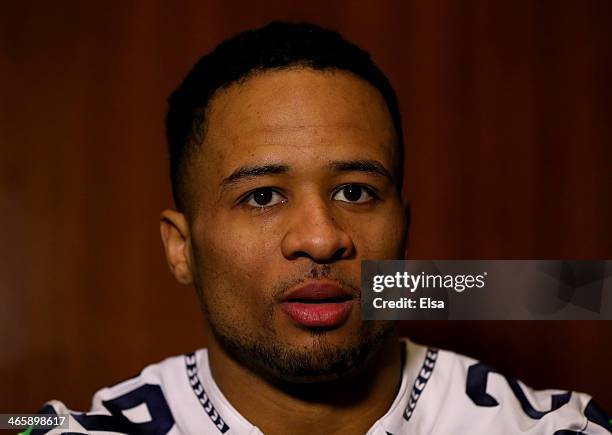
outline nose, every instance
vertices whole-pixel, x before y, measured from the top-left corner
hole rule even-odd
[[[291,223],[282,240],[281,247],[284,257],[290,260],[294,260],[302,257],[308,258],[317,263],[325,264],[348,258],[354,255],[355,248],[351,237],[338,224],[330,212],[328,205],[321,201],[307,201],[293,211],[291,218]]]

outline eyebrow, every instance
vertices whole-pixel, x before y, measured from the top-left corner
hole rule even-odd
[[[271,175],[279,175],[288,173],[291,168],[289,165],[279,164],[264,164],[266,165],[246,166],[240,167],[234,171],[227,177],[222,180],[220,186],[224,189],[236,184],[245,179]],[[383,164],[375,160],[341,160],[329,162],[328,167],[332,170],[338,172],[362,172],[387,178],[393,182],[392,174],[385,168]]]
[[[333,170],[340,172],[362,172],[385,177],[392,181],[394,180],[389,170],[387,170],[383,164],[375,160],[349,160],[347,161],[343,160],[341,161],[334,161],[330,162],[329,167]]]
[[[234,171],[220,183],[221,187],[225,189],[237,183],[242,180],[257,177],[269,175],[275,175],[284,174],[288,172],[290,168],[288,165],[278,164],[265,164],[267,165],[245,166],[239,168]]]

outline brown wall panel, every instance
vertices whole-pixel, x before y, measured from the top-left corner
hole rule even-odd
[[[158,212],[171,205],[163,131],[165,99],[199,56],[233,33],[277,19],[314,21],[338,30],[368,50],[394,83],[403,109],[407,151],[405,192],[413,211],[409,256],[416,259],[505,259],[612,258],[612,143],[610,118],[612,106],[610,42],[612,3],[604,1],[396,1],[227,2],[219,0],[175,2],[157,1],[116,2],[3,2],[0,16],[0,222],[2,230],[0,260],[0,411],[35,411],[46,399],[59,398],[75,409],[87,409],[94,390],[133,375],[146,364],[204,345],[201,320],[193,290],[175,284],[166,267],[158,234]],[[481,359],[537,387],[571,388],[592,393],[609,411],[612,407],[610,368],[612,364],[612,322],[414,322],[401,325],[402,332],[416,340],[460,351]]]

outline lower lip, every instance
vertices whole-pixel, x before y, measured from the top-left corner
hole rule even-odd
[[[282,303],[282,309],[290,318],[301,326],[310,327],[325,327],[329,328],[341,325],[347,318],[350,313],[353,303],[352,299],[348,301],[329,303],[314,303],[292,302],[286,302]]]

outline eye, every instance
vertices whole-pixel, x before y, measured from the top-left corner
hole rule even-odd
[[[354,184],[350,184],[344,186],[334,194],[333,199],[345,202],[351,203],[355,203],[359,204],[368,202],[376,198],[375,194],[369,189],[363,186]]]
[[[244,202],[248,205],[255,208],[264,208],[273,206],[277,204],[285,202],[287,200],[280,193],[270,188],[261,188],[255,190],[245,197]]]

